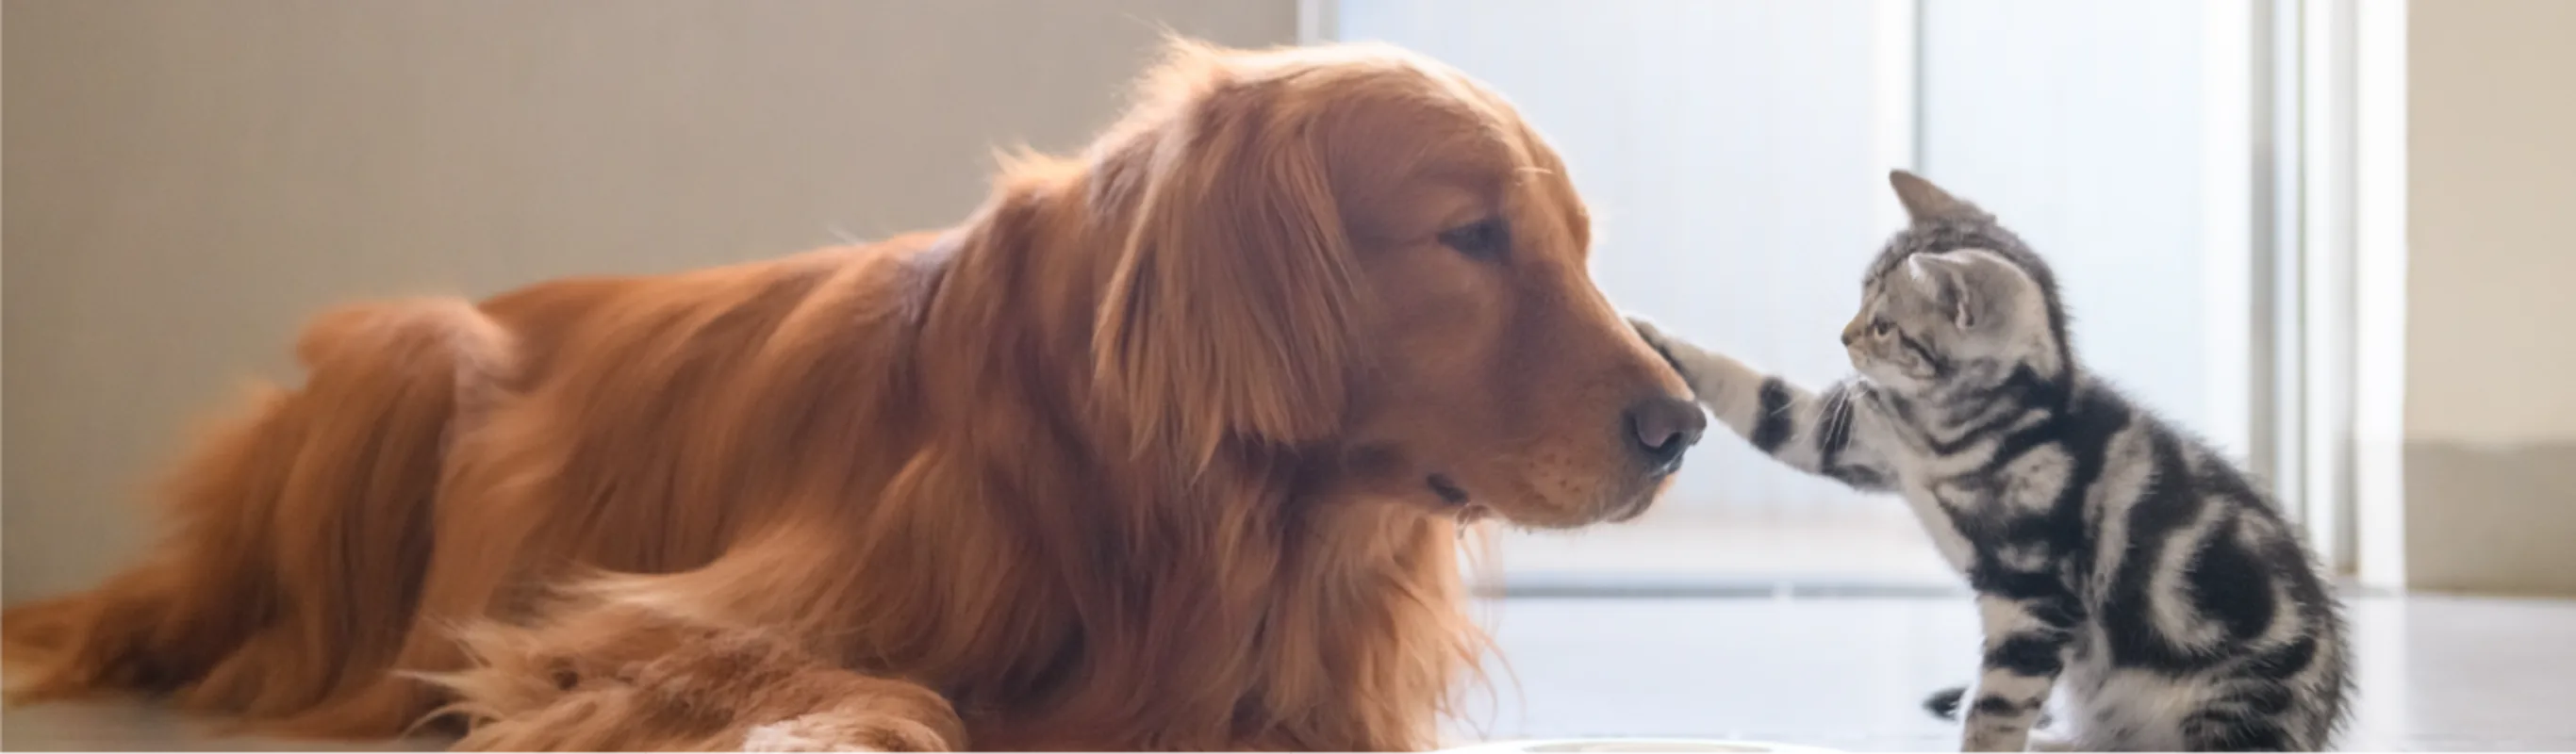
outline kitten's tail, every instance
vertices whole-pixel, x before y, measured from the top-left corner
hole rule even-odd
[[[1966,686],[1956,686],[1933,692],[1924,702],[1924,708],[1939,719],[1957,721],[1959,708],[1966,693]]]
[[[1966,686],[1954,686],[1937,691],[1928,696],[1924,702],[1925,709],[1941,720],[1957,721],[1967,690]],[[2053,715],[2044,709],[2036,722],[2037,727],[2045,728],[2053,725]]]

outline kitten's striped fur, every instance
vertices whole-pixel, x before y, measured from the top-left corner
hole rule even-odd
[[[1967,751],[2022,750],[2053,693],[2067,731],[2044,744],[2087,750],[2318,750],[2343,722],[2349,674],[2341,609],[2293,529],[2247,475],[2200,440],[2079,369],[2068,342],[2065,315],[2048,265],[1982,211],[1901,170],[1890,177],[1914,221],[1888,245],[1866,275],[1863,307],[1842,335],[1860,375],[1811,392],[1638,322],[1638,328],[1687,375],[1703,403],[1755,446],[1791,466],[1863,489],[1899,492],[1976,594],[1985,636],[1983,661],[1973,692],[1957,688],[1934,695],[1933,707],[1958,707]]]

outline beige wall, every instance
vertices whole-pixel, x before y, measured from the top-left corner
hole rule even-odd
[[[1142,63],[1159,25],[1226,43],[1292,42],[1297,22],[1294,0],[1019,0],[343,2],[339,0],[9,0],[4,24],[5,120],[5,338],[5,484],[0,531],[6,591],[13,599],[90,582],[142,544],[137,489],[177,449],[182,426],[221,404],[242,377],[282,370],[286,346],[302,316],[337,299],[415,292],[485,293],[569,272],[663,270],[780,253],[831,241],[836,228],[864,237],[956,220],[981,196],[990,147],[1022,140],[1051,149],[1077,144],[1117,109],[1116,87]]]
[[[2410,587],[2451,590],[2576,593],[2576,330],[2576,125],[2576,5],[2566,0],[2418,0],[2409,7],[2407,379],[2406,400],[2406,565]]]

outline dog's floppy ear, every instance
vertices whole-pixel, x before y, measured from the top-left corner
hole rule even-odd
[[[1139,452],[1159,446],[1181,453],[1193,469],[1202,468],[1229,437],[1284,445],[1325,436],[1340,422],[1349,378],[1354,286],[1349,245],[1314,133],[1312,113],[1299,112],[1277,79],[1241,80],[1214,51],[1184,46],[1149,85],[1148,97],[1162,100],[1158,121],[1141,125],[1123,159],[1143,160],[1125,243],[1096,322],[1094,345],[1098,381],[1130,427]]]

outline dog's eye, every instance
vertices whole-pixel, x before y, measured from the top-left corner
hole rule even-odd
[[[1479,258],[1498,258],[1508,249],[1510,241],[1508,226],[1500,218],[1489,218],[1443,231],[1439,236],[1439,242],[1462,253]]]

